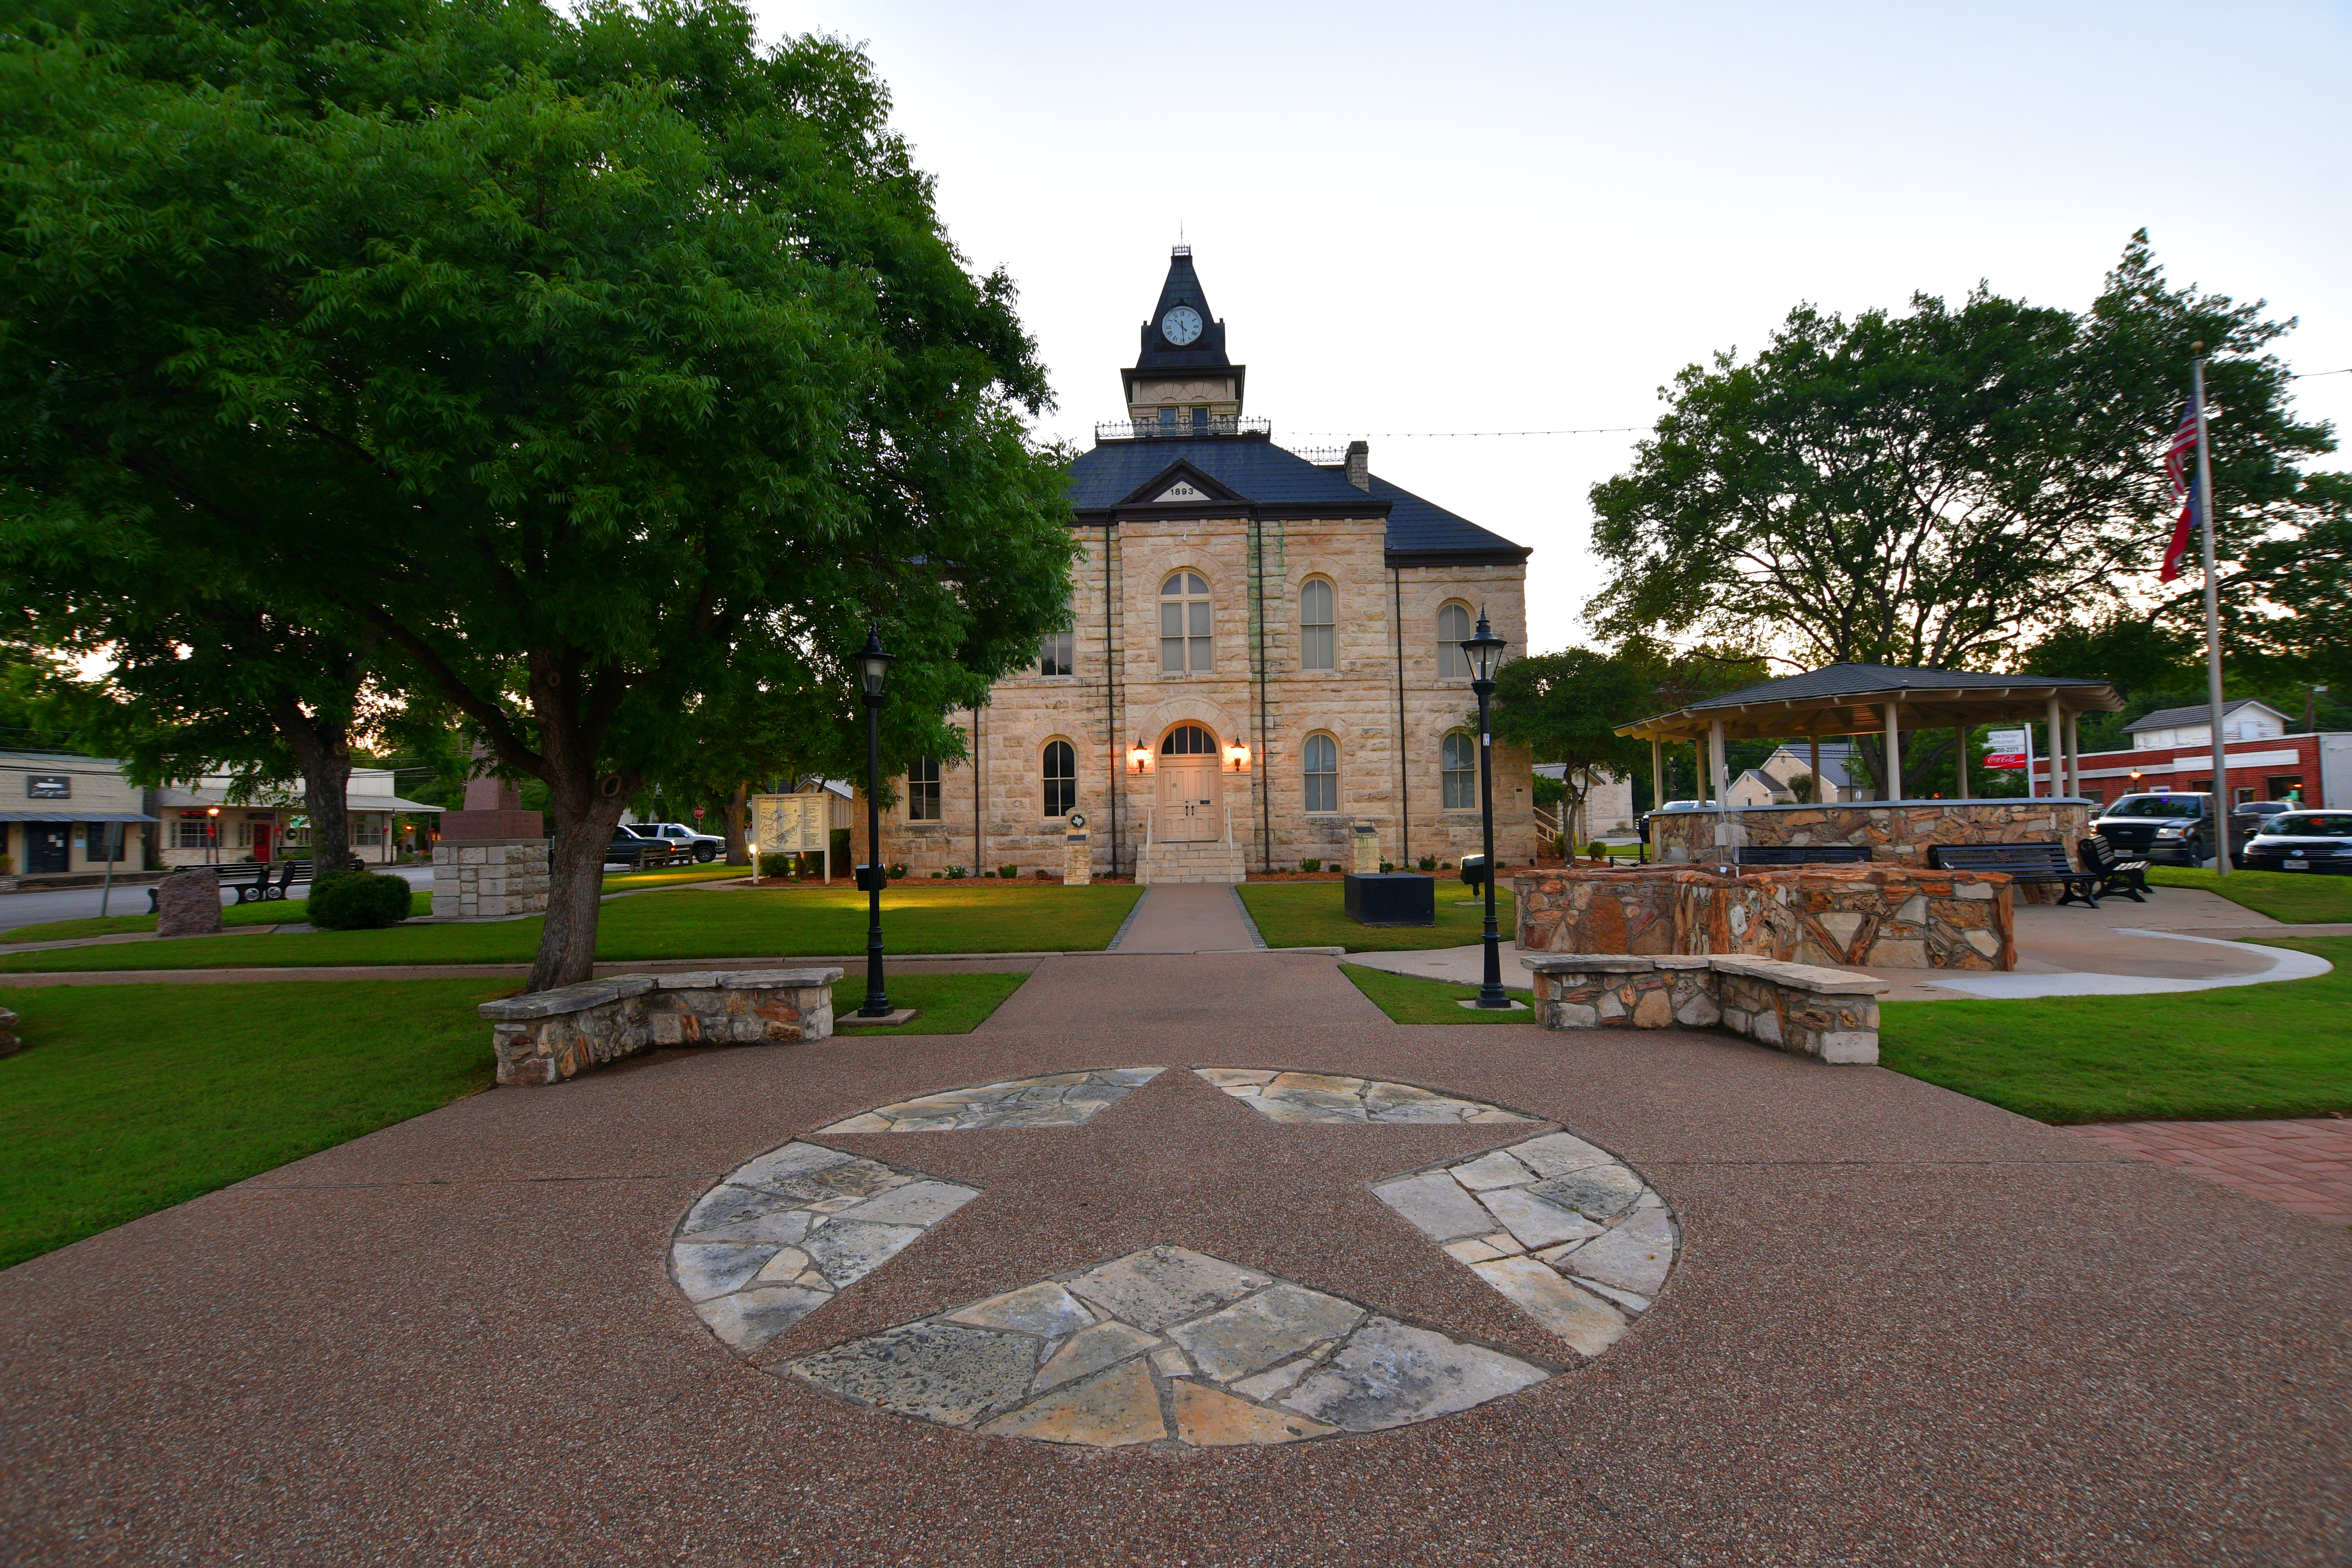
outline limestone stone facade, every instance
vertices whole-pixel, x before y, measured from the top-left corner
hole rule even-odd
[[[549,842],[541,838],[464,842],[441,841],[434,846],[434,914],[444,919],[504,919],[546,911],[550,890]]]
[[[1151,846],[1231,843],[1246,869],[1295,868],[1303,858],[1345,864],[1355,820],[1373,821],[1384,858],[1454,862],[1479,846],[1475,773],[1446,766],[1447,736],[1456,734],[1454,763],[1475,755],[1475,701],[1465,668],[1441,645],[1465,635],[1483,610],[1511,657],[1526,651],[1525,550],[1371,474],[1364,443],[1340,453],[1289,451],[1238,420],[1243,368],[1223,363],[1223,323],[1211,321],[1186,255],[1172,268],[1154,323],[1185,305],[1211,326],[1190,348],[1147,351],[1125,379],[1135,434],[1107,436],[1073,465],[1070,492],[1082,553],[1071,575],[1072,631],[1028,671],[999,683],[986,707],[961,715],[970,759],[938,766],[937,794],[902,783],[900,803],[885,816],[883,857],[919,876],[950,867],[1061,868],[1068,822],[1050,779],[1057,743],[1068,746],[1075,808],[1086,816],[1094,876],[1132,875]],[[1535,851],[1531,759],[1522,749],[1496,748],[1495,791],[1498,858],[1525,865]],[[1163,405],[1186,413],[1163,434],[1140,413]]]

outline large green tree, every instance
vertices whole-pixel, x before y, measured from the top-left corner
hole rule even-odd
[[[531,986],[563,984],[591,973],[603,846],[650,769],[698,742],[697,712],[761,690],[790,695],[848,752],[856,712],[848,658],[873,622],[898,656],[888,710],[892,755],[951,749],[944,712],[980,699],[1060,613],[1071,549],[1055,454],[1033,446],[1020,419],[1046,392],[1005,278],[971,276],[940,228],[929,185],[887,123],[887,96],[856,50],[817,37],[760,49],[749,15],[730,3],[591,4],[572,16],[511,0],[260,0],[236,5],[128,0],[88,20],[63,3],[39,4],[0,57],[0,523],[22,540],[73,532],[77,550],[228,549],[250,574],[360,623],[486,742],[502,771],[545,784],[553,819],[551,907]]]
[[[2206,343],[2222,587],[2243,637],[2278,658],[2305,657],[2342,636],[2352,589],[2352,481],[2300,466],[2334,447],[2329,429],[2292,416],[2289,371],[2268,349],[2293,324],[2265,319],[2263,305],[2168,284],[2140,233],[2086,312],[2033,306],[1979,289],[1958,306],[1916,295],[1907,312],[1867,310],[1850,319],[1800,306],[1751,360],[1727,353],[1683,371],[1669,392],[1670,406],[1626,473],[1593,487],[1597,549],[1612,575],[1590,609],[1604,634],[1701,635],[1762,647],[1800,667],[1850,661],[1969,668],[1997,667],[2022,643],[2068,622],[2093,620],[2137,595],[2175,621],[2198,616],[2198,577],[2159,586],[2153,573],[2176,510],[2158,457],[2186,404],[2192,342]]]
[[[1537,762],[1563,763],[1567,809],[1561,826],[1572,848],[1583,842],[1584,804],[1599,772],[1628,776],[1649,760],[1648,743],[1615,735],[1614,729],[1651,712],[1656,689],[1638,662],[1580,647],[1508,660],[1496,670],[1493,731],[1504,741],[1530,747]]]

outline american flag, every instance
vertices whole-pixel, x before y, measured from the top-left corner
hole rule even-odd
[[[2187,471],[2188,456],[2197,446],[2198,411],[2193,398],[2185,407],[2183,417],[2165,453],[2165,465],[2175,500],[2182,504],[2160,567],[2159,581],[2168,583],[2178,577],[2189,543],[2195,510],[2194,480]]]

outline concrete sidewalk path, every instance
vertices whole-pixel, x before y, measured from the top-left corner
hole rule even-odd
[[[1273,953],[1050,960],[974,1034],[659,1054],[556,1088],[494,1089],[0,1273],[0,1534],[12,1563],[929,1564],[1205,1565],[2318,1563],[2342,1563],[2352,1504],[2352,1236],[2201,1180],[1878,1068],[1827,1066],[1710,1035],[1391,1026],[1324,958]],[[1269,1447],[1076,1448],[955,1432],[849,1402],[731,1354],[704,1327],[665,1268],[679,1220],[724,1172],[803,1135],[965,1184],[979,1194],[790,1330],[792,1355],[1161,1244],[1184,1247],[1566,1371],[1419,1426]],[[1586,1365],[1372,1195],[1368,1183],[1525,1138],[1528,1126],[1276,1127],[1183,1065],[1305,1070],[1422,1086],[1553,1121],[1631,1164],[1670,1206],[1682,1245],[1672,1274],[1622,1338]],[[1156,1063],[1171,1068],[1078,1128],[820,1136],[835,1121],[951,1087]]]
[[[1265,947],[1234,888],[1224,884],[1173,883],[1149,886],[1108,951],[1122,953],[1200,953],[1242,952]]]

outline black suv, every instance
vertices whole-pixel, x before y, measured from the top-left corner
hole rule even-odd
[[[2127,795],[2110,805],[2092,826],[2120,852],[2158,861],[2200,866],[2214,854],[2213,795],[2200,792],[2168,792]]]

